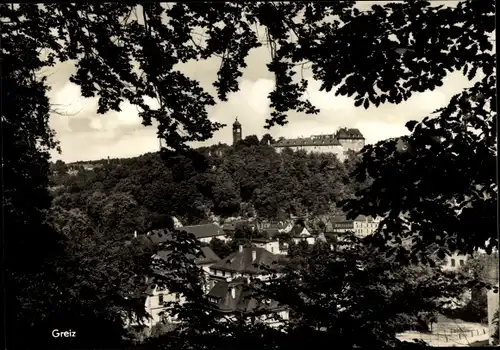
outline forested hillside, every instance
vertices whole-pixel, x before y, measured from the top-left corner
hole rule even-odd
[[[352,197],[361,184],[348,176],[357,158],[353,153],[343,164],[332,154],[309,154],[287,150],[279,154],[269,145],[259,143],[257,136],[250,136],[233,147],[218,145],[196,149],[198,157],[179,156],[165,164],[158,153],[150,153],[134,158],[109,161],[105,160],[92,163],[99,165],[91,169],[79,168],[59,163],[53,165],[52,185],[55,190],[54,206],[64,210],[79,210],[86,215],[97,218],[103,228],[116,227],[116,233],[120,235],[145,230],[164,225],[163,220],[173,213],[185,224],[195,224],[209,219],[214,215],[223,218],[234,216],[253,216],[264,219],[286,218],[290,215],[317,215],[332,212],[339,201]]]

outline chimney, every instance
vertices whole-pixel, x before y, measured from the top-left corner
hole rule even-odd
[[[256,259],[256,250],[252,250],[252,261],[253,263]]]
[[[236,297],[236,288],[233,286],[231,289],[231,294],[233,299],[237,298]]]
[[[243,245],[239,245],[239,251],[240,253],[243,252]]]

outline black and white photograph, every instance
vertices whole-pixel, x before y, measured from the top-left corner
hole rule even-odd
[[[495,0],[402,1],[338,1],[292,1],[0,3],[0,44],[3,228],[3,273],[5,349],[235,350],[240,349],[285,350],[309,347],[356,348],[499,347],[499,256]]]

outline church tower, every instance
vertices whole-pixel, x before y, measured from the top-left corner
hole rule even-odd
[[[235,145],[238,141],[242,140],[242,127],[237,118],[236,116],[236,119],[234,123],[233,124],[233,145]]]

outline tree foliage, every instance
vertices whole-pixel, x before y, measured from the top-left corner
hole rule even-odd
[[[405,265],[376,253],[374,247],[355,241],[343,250],[331,250],[327,244],[317,246],[309,250],[307,255],[295,254],[284,273],[284,277],[272,281],[261,292],[288,306],[293,317],[285,327],[290,344],[299,341],[310,341],[321,339],[325,341],[350,344],[354,347],[362,347],[370,345],[393,346],[399,345],[396,334],[405,330],[416,329],[424,315],[446,309],[448,300],[459,296],[463,290],[463,284],[452,274],[444,273],[438,268],[433,268],[423,265]]]
[[[282,219],[294,214],[305,214],[318,215],[328,213],[335,204],[354,195],[359,188],[365,186],[350,179],[348,172],[353,166],[354,159],[341,163],[331,154],[306,154],[302,152],[284,152],[278,155],[271,146],[257,144],[247,146],[243,145],[233,148],[219,145],[193,150],[203,157],[210,166],[203,170],[195,169],[189,157],[177,156],[174,166],[166,168],[157,154],[148,154],[135,158],[123,160],[121,164],[110,165],[105,171],[97,165],[103,164],[106,160],[96,161],[94,170],[81,170],[76,174],[59,174],[55,168],[51,180],[52,184],[56,189],[54,203],[64,209],[81,208],[98,221],[102,229],[113,226],[113,231],[120,235],[130,235],[136,230],[141,233],[152,227],[163,228],[168,226],[155,226],[163,216],[166,221],[171,214],[177,215],[184,224],[195,224],[208,219],[213,214],[226,218],[237,216],[257,215],[260,219]]]
[[[432,10],[422,2],[414,6],[402,5],[390,5],[392,13],[387,19],[418,12],[419,16],[405,25],[403,21],[398,25],[392,21],[390,27],[400,41],[409,48],[404,54],[397,57],[387,57],[387,62],[396,72],[406,66],[409,72],[390,75],[403,81],[392,86],[406,98],[410,93],[431,90],[442,85],[442,80],[449,72],[460,71],[470,80],[477,80],[473,86],[452,97],[449,104],[419,122],[411,121],[406,124],[412,135],[396,140],[389,140],[365,147],[362,160],[356,170],[356,175],[360,180],[367,174],[374,179],[373,184],[359,192],[357,199],[349,202],[345,207],[351,214],[360,213],[384,216],[381,233],[386,237],[407,237],[414,234],[414,249],[421,251],[431,243],[437,243],[452,251],[459,250],[465,253],[471,253],[477,248],[484,248],[489,252],[498,244],[495,232],[496,222],[496,195],[497,187],[495,179],[496,153],[496,110],[495,91],[496,81],[494,73],[496,57],[489,36],[493,31],[493,1],[479,2],[461,2],[454,8],[436,8]],[[391,79],[389,75],[382,75],[376,78],[385,83]],[[375,17],[383,14],[382,7],[372,12]],[[415,35],[414,26],[425,28]],[[377,81],[369,80],[370,86]]]

